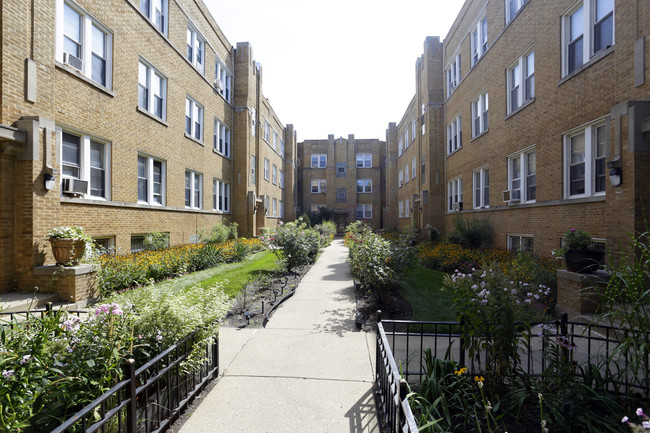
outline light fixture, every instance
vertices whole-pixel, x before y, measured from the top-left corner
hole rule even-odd
[[[621,167],[614,167],[610,169],[609,177],[610,181],[610,184],[614,186],[620,186],[622,182],[622,171]]]
[[[55,177],[53,174],[45,173],[44,176],[44,186],[46,190],[53,190],[55,187]]]

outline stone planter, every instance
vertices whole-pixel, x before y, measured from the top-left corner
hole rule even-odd
[[[52,247],[52,252],[58,266],[73,266],[77,264],[83,255],[85,250],[85,241],[80,239],[54,238],[50,238],[50,242]]]
[[[604,256],[604,252],[602,251],[587,250],[573,249],[569,249],[565,254],[565,262],[568,271],[577,273],[590,274],[596,272],[602,264]]]

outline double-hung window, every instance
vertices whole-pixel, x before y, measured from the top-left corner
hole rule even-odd
[[[278,169],[276,165],[274,163],[272,166],[272,183],[275,185],[277,185],[278,181]]]
[[[402,138],[400,138],[398,142],[398,157],[399,155],[400,157],[404,150],[404,147]]]
[[[483,133],[487,130],[489,126],[488,107],[488,92],[480,94],[477,98],[473,100],[471,104],[472,112],[472,136],[475,137]]]
[[[406,217],[410,217],[411,215],[410,200],[407,198],[406,197],[404,204],[404,216]]]
[[[510,192],[510,202],[514,203],[518,202],[527,203],[536,201],[536,153],[535,149],[528,149],[508,157],[508,188]]]
[[[272,146],[273,148],[277,153],[278,149],[278,144],[279,138],[278,134],[274,129],[273,131],[273,139]]]
[[[264,129],[264,140],[268,143],[270,140],[270,123],[265,118]]]
[[[280,136],[279,143],[279,153],[282,158],[284,158],[285,148],[285,142],[283,138],[281,137]]]
[[[279,202],[279,217],[282,218],[284,217],[284,203],[281,199]]]
[[[506,24],[510,22],[516,15],[522,7],[526,4],[528,0],[506,0]]]
[[[327,155],[325,154],[312,154],[311,157],[311,168],[326,168],[327,164]]]
[[[461,204],[459,204],[463,202],[463,186],[462,177],[458,177],[448,182],[448,211],[456,211],[460,210]]]
[[[404,177],[403,170],[401,170],[399,171],[398,180],[399,184],[398,182],[399,187],[402,187],[404,183]]]
[[[605,194],[606,176],[606,165],[605,161],[609,135],[606,124],[603,120],[564,134],[564,172],[565,182],[564,189],[566,198],[586,197]]]
[[[202,174],[191,170],[185,170],[185,208],[191,208],[202,209]]]
[[[371,193],[372,191],[372,179],[357,179],[356,184],[357,182],[357,193]]]
[[[526,252],[533,253],[533,237],[530,235],[507,235],[508,245],[508,250],[518,252]]]
[[[221,180],[215,179],[213,181],[213,209],[217,211],[224,212],[230,212],[230,184]]]
[[[399,218],[403,218],[404,216],[404,202],[400,200],[398,203],[398,212]]]
[[[356,218],[359,219],[372,219],[372,205],[370,204],[361,204],[356,206]]]
[[[202,74],[204,73],[205,63],[205,39],[199,34],[197,30],[190,25],[187,29],[187,38],[186,36],[187,49],[186,56],[189,62]]]
[[[411,125],[411,141],[412,143],[415,139],[416,135],[416,121],[414,120],[412,120]]]
[[[507,70],[507,80],[508,96],[507,101],[509,114],[515,111],[528,101],[532,100],[535,96],[534,67],[534,51],[530,51],[516,60]]]
[[[257,159],[255,155],[251,155],[251,184],[255,185],[256,183],[257,160]]]
[[[168,7],[168,0],[140,0],[140,10],[153,24],[162,34],[167,35]]]
[[[474,208],[476,209],[489,207],[489,168],[485,167],[474,171],[473,176],[473,183],[474,181],[473,190],[473,196]]]
[[[270,161],[266,158],[264,158],[264,179],[268,181],[270,178]]]
[[[410,181],[410,177],[409,172],[410,172],[409,168],[409,164],[407,163],[404,168],[404,182],[407,183]]]
[[[598,52],[609,47],[614,44],[614,0],[585,0],[579,2],[562,16],[562,59],[563,77],[578,69]]]
[[[413,156],[411,168],[411,176],[413,180],[416,178],[417,167],[416,162],[417,164],[417,160],[416,156]]]
[[[410,144],[409,137],[409,133],[408,126],[407,126],[404,132],[404,149],[408,148]]]
[[[146,155],[138,155],[138,167],[137,171],[138,179],[138,202],[159,205],[164,205],[165,197],[165,162]]]
[[[213,150],[226,157],[230,157],[230,151],[231,133],[230,129],[221,122],[219,120],[215,119],[214,123]]]
[[[278,215],[278,202],[277,198],[273,198],[272,201],[272,216],[277,217]]]
[[[186,129],[185,131],[187,135],[201,142],[203,138],[203,107],[190,97],[186,97],[186,107],[185,111],[186,123]]]
[[[447,153],[450,154],[456,151],[462,147],[462,130],[461,119],[460,114],[450,122],[447,126]]]
[[[166,96],[167,80],[165,76],[148,63],[141,59],[139,63],[138,82],[138,104],[140,108],[160,119],[165,121],[166,115]]]
[[[460,82],[461,76],[461,64],[460,53],[459,55],[454,56],[452,61],[449,65],[446,70],[447,88],[447,98],[451,95]]]
[[[112,43],[113,35],[108,29],[75,4],[64,0],[57,0],[57,7],[56,32],[57,38],[56,59],[74,69],[91,80],[106,88],[112,88]]]
[[[83,180],[88,182],[88,190],[83,193],[83,197],[110,199],[109,173],[110,149],[110,144],[96,139],[86,135],[63,131],[58,128],[57,137],[61,147],[61,169],[62,177]]]
[[[474,66],[478,61],[485,53],[488,47],[487,36],[487,16],[483,16],[472,31],[471,36],[471,51],[472,55],[471,60],[471,66]]]
[[[356,167],[359,168],[368,168],[372,167],[372,154],[368,153],[357,153],[356,156]]]
[[[324,179],[312,179],[311,182],[311,192],[314,193],[326,193],[326,180]]]
[[[336,202],[339,203],[346,203],[346,188],[336,188]]]
[[[217,90],[224,98],[227,102],[231,102],[232,92],[232,75],[230,72],[220,60],[215,61],[215,86]]]
[[[283,170],[279,170],[279,186],[280,188],[284,188],[284,174]]]

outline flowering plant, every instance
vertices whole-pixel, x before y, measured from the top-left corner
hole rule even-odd
[[[566,252],[571,249],[584,250],[591,250],[593,247],[591,236],[588,232],[580,229],[572,228],[564,233],[562,237],[564,241],[564,245],[558,250],[552,252],[553,256],[559,258],[563,258]]]
[[[621,422],[629,425],[633,432],[638,432],[640,433],[645,431],[650,430],[650,417],[644,413],[642,408],[637,408],[636,415],[642,419],[641,425],[636,424],[631,422],[628,416],[624,416],[621,421]]]
[[[48,231],[48,237],[51,239],[67,239],[80,240],[91,241],[92,239],[91,237],[85,234],[83,228],[75,225],[76,226],[67,226],[57,227],[53,228]]]

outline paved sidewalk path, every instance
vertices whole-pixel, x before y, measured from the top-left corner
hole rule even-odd
[[[179,433],[225,432],[278,433],[284,432],[379,433],[372,389],[374,373],[375,334],[355,331],[355,293],[347,259],[347,250],[341,239],[336,239],[322,254],[298,286],[295,295],[280,305],[264,329],[246,329],[222,328],[220,334],[220,360],[222,375],[215,386],[185,423]]]

